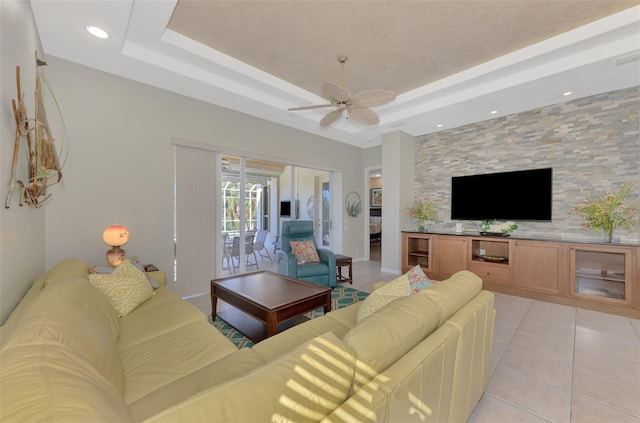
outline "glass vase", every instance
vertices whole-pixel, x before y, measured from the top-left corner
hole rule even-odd
[[[604,242],[607,243],[613,243],[613,236],[614,228],[612,227],[608,228],[603,228],[604,236]]]
[[[418,220],[418,231],[421,232],[427,232],[428,228],[428,224],[426,220],[420,220],[422,219]]]

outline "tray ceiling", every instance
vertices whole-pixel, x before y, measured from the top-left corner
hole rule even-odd
[[[32,7],[45,53],[285,125],[360,147],[378,145],[382,134],[396,130],[418,135],[639,84],[640,8],[638,1],[619,0],[423,1],[212,1],[190,0],[144,1],[140,0],[92,1],[31,0]],[[323,81],[340,82],[339,54],[347,55],[344,86],[352,93],[371,88],[389,88],[400,94],[394,102],[374,109],[382,118],[379,126],[369,127],[344,119],[325,129],[317,125],[327,109],[288,113],[287,108],[322,103],[320,88]],[[111,36],[106,40],[97,40],[84,32],[85,25],[102,26]],[[569,90],[573,96],[562,97]]]

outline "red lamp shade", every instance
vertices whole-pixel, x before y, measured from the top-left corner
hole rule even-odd
[[[129,232],[125,227],[118,225],[114,225],[105,229],[103,233],[103,239],[106,244],[112,246],[113,248],[107,251],[106,258],[109,265],[113,267],[117,267],[125,261],[125,251],[119,247],[128,242],[130,237]]]

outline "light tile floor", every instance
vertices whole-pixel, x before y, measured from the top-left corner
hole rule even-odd
[[[496,293],[496,319],[490,380],[484,396],[470,417],[468,423],[583,422],[606,423],[640,423],[640,320]],[[398,275],[380,272],[380,262],[353,262],[354,278],[353,288],[371,292],[374,283],[380,280],[391,280]],[[211,312],[208,296],[190,300],[207,314]]]

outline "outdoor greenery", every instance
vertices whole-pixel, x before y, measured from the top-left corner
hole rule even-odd
[[[223,213],[223,232],[236,231],[240,230],[240,191],[238,182],[224,181],[222,185],[222,191],[224,204]],[[255,229],[257,226],[259,199],[258,191],[252,189],[253,185],[250,183],[245,183],[245,201],[244,205],[245,209],[244,217],[247,227],[244,229]]]

